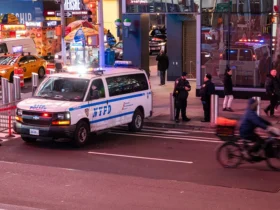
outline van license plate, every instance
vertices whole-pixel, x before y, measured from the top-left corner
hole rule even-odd
[[[39,134],[39,130],[35,129],[30,129],[30,135],[34,135],[38,136]]]

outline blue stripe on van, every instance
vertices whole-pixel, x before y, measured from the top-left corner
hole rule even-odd
[[[113,102],[119,101],[127,99],[135,98],[140,97],[145,95],[145,93],[139,93],[141,94],[136,94],[128,96],[126,96],[118,98],[106,100],[94,103],[86,104],[81,106],[69,108],[69,111],[72,111],[81,109],[90,107],[98,105],[105,104],[108,102],[108,103]]]
[[[116,115],[101,119],[90,121],[90,124],[92,124],[100,122],[105,121],[116,118],[124,116],[131,115],[135,112],[133,111],[129,112],[128,112]]]

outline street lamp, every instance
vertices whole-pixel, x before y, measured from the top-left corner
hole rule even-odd
[[[130,32],[134,31],[130,28],[131,24],[132,24],[130,19],[126,18],[125,20],[124,18],[123,25],[123,33],[125,38],[129,37],[129,32]],[[120,32],[122,23],[121,19],[117,19],[115,20],[115,24],[117,27],[117,35],[119,38],[121,33]]]

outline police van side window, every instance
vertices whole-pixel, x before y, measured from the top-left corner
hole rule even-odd
[[[105,91],[103,81],[101,79],[97,79],[95,80],[94,80],[90,86],[90,88],[87,98],[87,100],[95,100],[105,98]]]
[[[0,43],[0,53],[7,53],[8,52],[7,47],[5,43]]]
[[[128,75],[112,77],[106,79],[108,85],[109,95],[112,96],[116,96],[120,95],[127,94],[140,91],[148,90],[149,87],[148,84],[147,80],[144,74],[131,74],[133,75]]]
[[[240,49],[239,60],[242,61],[252,61],[252,51],[247,49]]]

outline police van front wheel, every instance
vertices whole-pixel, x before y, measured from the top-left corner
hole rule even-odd
[[[141,130],[143,126],[144,120],[144,114],[140,109],[136,109],[133,116],[132,121],[132,122],[128,124],[128,127],[129,131],[136,132],[142,131]]]
[[[81,147],[86,144],[87,141],[89,136],[89,127],[88,123],[87,123],[84,121],[80,121],[77,125],[75,133],[73,140],[73,142],[72,142],[75,147]]]

